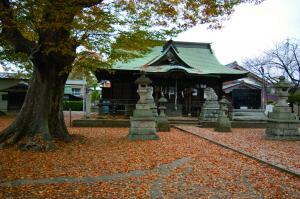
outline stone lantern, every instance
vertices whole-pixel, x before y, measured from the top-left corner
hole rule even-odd
[[[228,112],[228,106],[229,102],[223,97],[219,102],[220,106],[219,114],[217,120],[216,125],[214,129],[215,131],[222,132],[231,132],[231,123],[229,119]]]
[[[133,115],[130,119],[130,126],[128,138],[130,140],[148,140],[159,139],[159,138],[156,134],[156,119],[153,114],[153,110],[151,109],[151,105],[149,104],[147,100],[147,96],[149,96],[149,86],[152,82],[149,78],[145,76],[145,72],[142,72],[141,76],[134,83],[138,85],[138,89],[137,91],[139,95],[139,99],[136,105],[136,109],[134,110]]]
[[[167,117],[165,113],[166,108],[165,104],[167,101],[167,99],[162,96],[158,101],[159,103],[159,107],[160,113],[157,119],[157,130],[161,132],[169,132],[170,130],[170,125]]]
[[[280,76],[279,78],[279,82],[277,83],[273,86],[275,89],[275,93],[277,97],[277,102],[274,107],[272,112],[269,113],[267,123],[267,127],[265,133],[266,137],[271,139],[286,140],[300,140],[300,134],[298,128],[299,121],[297,119],[296,115],[291,112],[291,109],[287,102],[288,96],[289,95],[288,91],[291,85],[290,84],[285,78],[284,76]]]

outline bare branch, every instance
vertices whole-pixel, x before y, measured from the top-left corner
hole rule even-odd
[[[300,71],[299,54],[297,50],[298,46],[296,43],[300,41],[291,42],[288,40],[279,44],[275,45],[275,47],[269,51],[265,52],[263,56],[257,58],[247,59],[244,63],[245,67],[248,67],[250,71],[258,72],[261,76],[264,75],[266,79],[272,82],[276,81],[276,77],[284,74],[289,80],[293,82],[293,87],[298,87],[300,84]],[[263,75],[260,70],[262,66],[267,71]]]

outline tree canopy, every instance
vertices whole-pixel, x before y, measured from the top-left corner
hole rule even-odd
[[[14,122],[0,134],[0,147],[18,144],[21,149],[36,150],[49,150],[53,148],[53,138],[65,141],[71,141],[72,139],[68,132],[63,119],[62,104],[65,83],[72,68],[82,67],[89,71],[100,67],[109,69],[112,64],[117,61],[126,61],[131,58],[141,56],[148,51],[150,47],[163,40],[167,37],[171,37],[197,24],[208,24],[212,28],[219,28],[223,20],[227,19],[234,10],[234,6],[244,2],[258,3],[263,0],[163,0],[40,0],[0,0],[0,57],[1,63],[9,67],[8,63],[12,63],[19,68],[22,72],[29,71],[32,75],[26,97],[22,108]]]
[[[0,27],[1,31],[0,38],[0,58],[2,65],[11,66],[6,63],[12,63],[22,71],[31,69],[32,63],[31,59],[35,52],[41,49],[47,54],[54,52],[64,54],[73,54],[69,46],[77,47],[82,46],[76,52],[77,58],[73,65],[88,67],[92,68],[99,67],[109,67],[111,63],[117,60],[125,61],[130,58],[140,55],[145,52],[158,40],[162,40],[169,36],[174,36],[181,31],[200,23],[206,23],[212,28],[220,28],[223,20],[228,18],[234,9],[234,6],[244,2],[250,2],[259,3],[259,0],[215,1],[205,0],[201,1],[187,0],[176,0],[156,1],[148,0],[144,1],[128,0],[106,1],[102,0],[58,0],[54,1],[50,0],[0,0]],[[71,34],[67,39],[66,33]],[[57,30],[61,30],[58,35]],[[65,70],[71,70],[70,67]]]

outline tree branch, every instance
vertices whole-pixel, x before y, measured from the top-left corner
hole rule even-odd
[[[20,31],[17,26],[17,22],[16,24],[15,19],[13,12],[13,9],[11,8],[9,0],[0,0],[0,20],[2,24],[2,30],[0,34],[0,37],[6,39],[4,40],[8,40],[14,47],[16,53],[21,52],[30,55],[33,48],[34,48],[35,44],[35,43],[25,38]]]
[[[283,69],[291,80],[295,83],[295,81],[297,81],[292,75],[288,69],[288,64],[290,63],[285,63],[278,53],[274,53],[274,54],[276,57],[280,62]]]
[[[298,46],[296,46],[298,45],[294,46],[292,50],[293,50],[292,53],[293,51],[293,55],[299,70],[300,70],[300,63],[297,56],[296,51]]]
[[[103,0],[85,0],[77,1],[79,0],[75,0],[71,1],[72,3],[72,5],[77,6],[84,8],[85,8],[97,5],[103,2]]]
[[[105,0],[67,0],[69,1],[63,0],[49,0],[50,3],[54,5],[67,5],[69,7],[74,7],[72,8],[76,7],[85,8],[97,5],[103,2]]]

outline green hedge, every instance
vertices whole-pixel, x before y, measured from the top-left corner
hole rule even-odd
[[[63,105],[64,110],[69,110],[71,108],[72,111],[82,111],[83,107],[83,102],[81,101],[65,101],[64,100]]]

